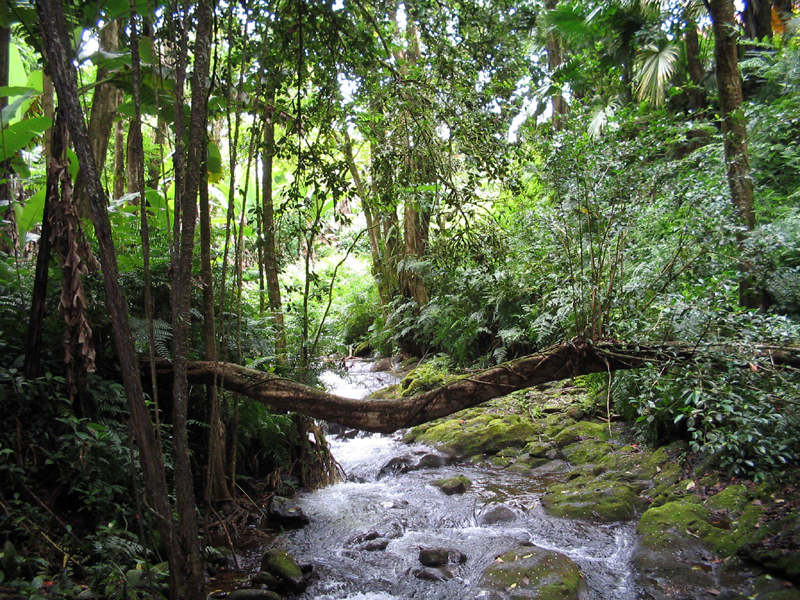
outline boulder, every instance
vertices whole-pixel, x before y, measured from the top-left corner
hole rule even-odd
[[[266,551],[262,557],[260,570],[273,576],[280,584],[279,591],[286,591],[294,593],[301,592],[306,588],[307,582],[306,574],[287,551],[279,549],[271,549]]]
[[[295,504],[288,498],[277,496],[273,496],[270,501],[267,509],[267,513],[270,520],[281,525],[288,527],[301,527],[307,525],[310,521],[308,517],[303,513],[302,509]]]
[[[442,492],[448,495],[461,494],[465,493],[472,485],[471,481],[466,477],[462,475],[436,480],[432,482],[432,485],[440,488]]]
[[[579,600],[586,589],[579,567],[564,554],[534,546],[525,546],[499,555],[483,573],[480,584],[483,588],[505,593],[503,597],[512,600]]]
[[[466,562],[467,558],[465,554],[457,550],[445,548],[420,548],[419,553],[419,560],[422,565],[428,567],[440,567],[448,564],[455,563],[462,564]]]
[[[516,521],[518,515],[510,508],[501,504],[495,504],[484,507],[478,516],[477,521],[478,525],[483,526],[493,525],[501,523],[508,523]]]

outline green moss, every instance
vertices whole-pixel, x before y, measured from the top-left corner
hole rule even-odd
[[[667,503],[658,507],[653,507],[644,513],[637,528],[642,544],[655,550],[662,550],[681,545],[681,539],[694,538],[710,550],[723,557],[734,556],[744,541],[749,538],[747,534],[748,528],[732,530],[727,528],[724,522],[712,516],[712,511],[708,507],[698,503],[683,500]]]
[[[560,553],[532,546],[522,548],[502,554],[485,570],[481,580],[482,587],[503,591],[505,597],[515,600],[527,600],[533,598],[540,600],[577,600],[586,588],[578,566],[567,557]]]
[[[303,577],[302,571],[293,558],[288,552],[280,549],[270,549],[264,553],[261,563],[261,570],[271,574],[280,579],[291,581],[300,581]]]
[[[468,478],[463,475],[457,475],[457,476],[436,480],[431,484],[440,488],[446,495],[462,494],[471,487],[472,483]]]
[[[744,484],[734,484],[727,487],[707,500],[705,505],[714,510],[724,510],[738,514],[743,510],[748,501],[749,492]]]
[[[593,439],[583,439],[585,440],[573,443],[563,448],[562,453],[568,462],[579,465],[591,462],[596,462],[613,452],[613,447],[606,442]]]
[[[619,482],[601,481],[588,474],[563,484],[555,484],[549,487],[547,492],[542,498],[542,503],[548,513],[562,518],[585,519],[607,522],[633,519],[638,505],[638,496],[631,486]]]
[[[524,451],[532,457],[539,458],[545,458],[548,452],[552,449],[552,444],[540,441],[534,441],[530,442],[525,446]]]
[[[607,441],[609,438],[608,425],[586,421],[581,421],[564,427],[560,432],[556,434],[553,440],[557,447],[562,448],[580,441],[589,439]]]
[[[473,418],[452,419],[436,423],[425,429],[414,428],[410,434],[405,437],[406,441],[414,441],[431,445],[452,455],[461,457],[488,454],[495,454],[507,448],[516,448],[521,449],[536,432],[535,428],[530,421],[517,415],[501,415],[483,413]]]

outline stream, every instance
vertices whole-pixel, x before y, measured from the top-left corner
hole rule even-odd
[[[602,524],[548,517],[539,500],[548,484],[562,480],[563,471],[552,468],[517,474],[487,465],[449,464],[447,458],[428,447],[403,444],[397,436],[370,434],[348,439],[330,439],[333,452],[347,475],[347,481],[296,498],[297,504],[311,518],[311,525],[282,534],[280,544],[300,562],[314,565],[313,581],[299,598],[326,600],[385,600],[417,598],[450,600],[502,598],[504,593],[481,588],[480,581],[483,571],[503,552],[531,544],[565,554],[579,566],[589,589],[586,598],[594,600],[632,600],[638,597],[630,562],[635,543],[635,524],[631,522]],[[358,398],[396,381],[391,374],[370,372],[370,362],[353,361],[345,375],[327,371],[322,379],[329,392]],[[452,579],[437,581],[420,578],[419,548],[448,548],[466,554],[465,562],[450,565]],[[430,482],[455,475],[465,475],[473,484],[464,494],[447,495]],[[398,457],[411,458],[405,462],[393,461],[394,467],[421,462],[425,467],[407,471],[385,467]]]

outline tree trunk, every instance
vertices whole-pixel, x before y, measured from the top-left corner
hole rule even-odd
[[[376,400],[358,400],[341,397],[267,373],[228,363],[190,362],[187,366],[187,375],[192,382],[201,383],[219,377],[227,388],[282,411],[294,411],[313,417],[368,431],[387,433],[427,422],[508,394],[513,391],[586,374],[639,368],[648,365],[690,361],[708,356],[713,351],[713,357],[727,356],[750,367],[757,355],[766,365],[784,364],[796,368],[800,363],[800,346],[782,347],[764,345],[741,349],[735,346],[724,346],[698,349],[697,345],[665,344],[653,346],[619,343],[581,343],[556,345],[542,352],[517,359],[459,379],[443,387],[408,398]],[[163,360],[158,363],[158,372],[164,377],[173,373],[169,361]]]
[[[761,40],[772,37],[772,0],[747,0],[744,4],[743,18],[744,26],[744,35],[749,39]]]
[[[732,201],[747,231],[754,230],[756,222],[755,217],[753,183],[750,177],[749,157],[747,143],[747,122],[742,106],[742,83],[738,68],[736,29],[733,0],[710,0],[709,5],[715,39],[715,52],[716,72],[726,167],[726,173]],[[743,255],[740,265],[741,276],[739,294],[740,305],[749,308],[759,308],[762,304],[762,295],[754,289],[749,272],[749,261]]]
[[[57,197],[58,191],[60,170],[56,165],[63,153],[66,134],[64,119],[59,117],[49,131],[49,140],[46,144],[45,153],[47,160],[47,177],[41,229],[29,318],[24,365],[23,369],[28,379],[36,379],[40,374],[41,350],[45,313],[49,267],[51,256],[51,197]],[[46,115],[53,118],[52,93],[49,100],[44,102]]]
[[[9,53],[11,38],[11,32],[9,28],[0,25],[0,87],[5,87],[9,85],[10,57]],[[11,182],[12,174],[7,161],[2,161],[0,165],[0,201],[10,201],[13,197]],[[13,204],[9,202],[3,212],[3,219],[9,232],[9,236],[12,240],[16,240],[16,229],[14,225],[14,209]],[[0,249],[9,254],[14,254],[15,248],[6,247],[0,236]],[[0,96],[0,111],[7,106],[8,96]],[[0,122],[0,130],[7,124]]]
[[[89,129],[95,162],[101,176],[105,164],[111,132],[120,98],[119,90],[112,83],[103,83],[95,87],[89,115]],[[104,51],[113,53],[119,51],[120,27],[119,19],[106,24],[101,30],[99,36],[99,48]],[[84,174],[79,170],[75,184],[75,202],[80,218],[90,218],[90,208],[84,184]],[[96,77],[97,83],[106,79],[110,76],[109,71],[102,67],[98,67]]]
[[[181,220],[179,244],[172,290],[173,357],[175,376],[173,388],[173,427],[174,441],[175,489],[179,539],[185,561],[181,568],[182,597],[197,600],[205,598],[203,557],[201,551],[195,511],[196,507],[187,434],[188,384],[186,377],[186,362],[191,349],[189,339],[191,316],[192,273],[199,187],[207,167],[204,160],[207,141],[206,126],[212,31],[211,0],[200,0],[196,6],[196,25],[194,52],[194,63],[187,149],[184,176],[175,182],[180,195]]]
[[[217,349],[214,288],[214,282],[211,258],[211,232],[210,201],[208,189],[207,171],[199,188],[200,208],[200,240],[201,274],[203,289],[203,326],[204,354],[206,362],[218,360]],[[209,438],[208,445],[208,460],[206,478],[206,502],[211,505],[228,501],[232,498],[225,471],[226,444],[217,382],[213,381],[206,386],[206,397],[208,405]]]
[[[287,346],[284,322],[275,237],[276,224],[274,212],[273,185],[273,159],[275,152],[275,133],[274,112],[275,92],[272,88],[267,95],[267,99],[264,140],[265,150],[262,163],[263,184],[262,203],[263,265],[265,274],[269,309],[272,315],[275,331],[275,351],[280,363],[284,361]]]
[[[125,170],[126,161],[125,157],[126,153],[124,126],[123,122],[120,120],[115,123],[114,130],[114,168],[113,191],[113,199],[119,199],[125,194],[126,186],[126,168]]]
[[[149,504],[157,515],[157,522],[170,565],[170,581],[173,600],[184,597],[190,600],[201,600],[204,596],[182,596],[179,575],[184,559],[181,547],[175,541],[171,507],[168,498],[163,459],[158,450],[152,423],[147,408],[139,375],[135,346],[129,324],[127,302],[121,287],[106,200],[95,163],[92,148],[78,94],[77,77],[74,64],[74,54],[66,28],[66,20],[61,3],[57,0],[38,0],[37,7],[40,30],[44,40],[44,51],[50,67],[50,73],[62,105],[78,159],[85,174],[85,183],[91,206],[107,297],[108,309],[129,409],[132,430],[138,445]]]
[[[705,108],[707,104],[705,94],[701,86],[704,73],[701,57],[700,44],[698,30],[696,21],[691,13],[691,8],[684,9],[684,17],[686,24],[684,39],[686,48],[687,70],[692,87],[689,93],[692,110],[701,110]]]

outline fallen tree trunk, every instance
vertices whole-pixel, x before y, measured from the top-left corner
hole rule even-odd
[[[482,403],[517,390],[581,375],[638,368],[646,365],[693,361],[703,357],[723,355],[758,369],[752,361],[756,359],[774,365],[800,366],[800,348],[763,345],[757,347],[749,346],[747,356],[741,353],[741,347],[731,345],[699,348],[676,344],[649,346],[608,342],[596,344],[582,342],[554,346],[540,353],[526,356],[461,378],[440,388],[408,398],[369,400],[348,399],[277,376],[230,363],[203,361],[189,361],[187,376],[191,383],[211,383],[215,378],[223,388],[252,398],[279,410],[297,412],[316,418],[367,431],[387,433],[433,420]],[[161,376],[171,375],[172,366],[168,361],[160,361],[156,370]]]

